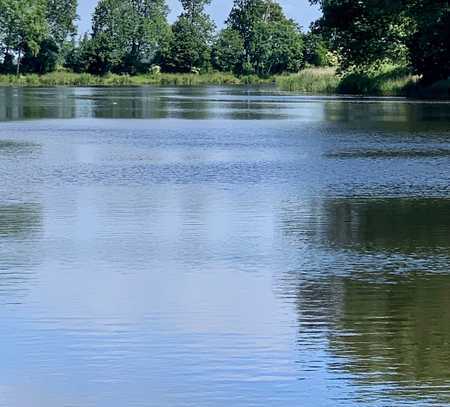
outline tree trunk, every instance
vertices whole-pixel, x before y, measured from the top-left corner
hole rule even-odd
[[[19,48],[17,62],[17,66],[16,75],[19,76],[20,74],[20,67],[22,54],[21,56],[21,51]]]

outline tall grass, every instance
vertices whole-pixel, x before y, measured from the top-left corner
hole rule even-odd
[[[388,65],[373,70],[369,70],[365,72],[354,72],[343,75],[339,75],[334,68],[312,68],[306,69],[297,74],[286,76],[277,77],[277,84],[280,90],[310,93],[323,94],[337,94],[360,95],[383,96],[405,96],[409,95],[416,85],[418,78],[410,74],[407,68]]]
[[[389,65],[385,65],[374,69],[363,72],[354,72],[346,75],[341,78],[337,91],[339,94],[346,94],[380,96],[407,96],[410,92],[412,88],[416,86],[418,78],[412,75],[408,68]]]
[[[296,74],[265,78],[261,78],[255,75],[239,77],[229,73],[214,72],[203,74],[178,74],[158,73],[134,76],[111,74],[103,76],[97,76],[85,73],[79,74],[63,71],[59,71],[43,75],[30,74],[17,76],[13,75],[0,75],[0,86],[44,87],[51,86],[134,86],[157,85],[186,86],[219,85],[247,85],[276,84],[279,89],[286,91],[316,94],[338,94],[384,96],[407,96],[419,98],[450,98],[450,80],[438,82],[431,86],[424,87],[419,83],[418,78],[410,74],[407,68],[387,65],[364,72],[355,72],[344,75],[339,75],[335,68],[308,68]]]
[[[298,92],[328,94],[332,94],[337,92],[338,87],[340,80],[336,73],[336,68],[307,68],[296,74],[281,76],[276,78],[277,85],[281,90],[294,92]]]
[[[202,74],[173,74],[161,73],[131,76],[129,75],[123,75],[111,74],[103,76],[97,76],[85,73],[81,74],[77,74],[68,72],[56,72],[43,75],[30,74],[18,76],[14,75],[0,75],[0,86],[33,86],[37,87],[54,86],[132,86],[155,85],[189,86],[212,85],[227,85],[258,84],[273,83],[273,78],[261,78],[254,76],[237,77],[229,73],[221,73],[217,72]]]

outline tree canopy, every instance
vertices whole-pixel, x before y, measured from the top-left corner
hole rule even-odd
[[[20,72],[22,68],[26,71],[34,71],[41,72],[54,69],[64,43],[68,36],[75,32],[76,9],[77,5],[76,0],[30,0],[26,1],[16,0],[0,0],[0,48],[2,56],[1,71],[10,72],[13,68],[13,60],[16,59],[16,71]]]
[[[237,33],[241,38],[244,49],[242,63],[238,70],[245,72],[251,72],[261,75],[268,75],[276,73],[297,71],[303,66],[303,40],[300,28],[294,21],[285,16],[281,7],[278,3],[272,0],[235,0],[234,4],[226,23],[228,29]]]
[[[169,36],[169,26],[167,22],[168,9],[164,0],[100,0],[94,12],[92,34],[92,52],[97,56],[88,63],[87,69],[95,73],[104,73],[109,71],[135,73],[141,71],[142,67],[150,64]]]
[[[217,33],[216,26],[206,10],[213,0],[180,0],[183,10],[174,23],[169,25],[167,0],[98,0],[92,20],[92,31],[76,40],[77,0],[0,0],[0,73],[27,72],[45,73],[63,66],[76,72],[88,72],[101,75],[109,73],[131,74],[162,71],[171,72],[204,72],[212,69],[241,75],[252,74],[263,76],[299,71],[306,66],[330,66],[338,61],[342,72],[369,72],[388,62],[420,76],[426,84],[450,77],[450,1],[440,0],[309,0],[321,7],[322,17],[313,24],[308,32],[304,33],[296,22],[286,16],[282,7],[276,0],[234,0],[223,29]]]
[[[438,0],[370,0],[311,0],[312,3],[319,4],[323,12],[323,16],[316,24],[315,28],[327,36],[339,54],[342,69],[364,68],[378,64],[385,61],[391,61],[397,64],[410,65],[414,72],[422,76],[425,83],[447,78],[450,74],[449,59],[450,55],[448,25],[450,6],[448,1]]]
[[[211,0],[181,0],[183,11],[172,27],[172,37],[167,51],[163,56],[163,65],[166,70],[173,72],[194,72],[208,69],[211,57],[210,50],[215,28],[215,24],[210,17],[205,11],[205,6],[211,2]]]

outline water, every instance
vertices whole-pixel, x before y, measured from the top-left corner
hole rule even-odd
[[[245,406],[442,406],[450,404],[450,104],[409,102],[401,99],[343,99],[282,95],[269,88],[228,88],[0,89],[0,215],[0,407]]]

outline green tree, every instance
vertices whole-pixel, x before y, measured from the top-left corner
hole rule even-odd
[[[183,12],[172,26],[172,38],[170,46],[166,54],[163,59],[163,66],[165,70],[175,72],[190,72],[204,70],[209,68],[211,56],[211,46],[215,29],[215,25],[210,17],[205,11],[205,7],[212,0],[181,0],[183,8]]]
[[[242,71],[250,71],[262,75],[268,75],[288,71],[298,71],[303,65],[303,41],[300,27],[292,20],[286,18],[280,5],[272,0],[235,0],[234,4],[227,21],[228,28],[238,33],[242,38],[244,49]]]
[[[219,33],[214,42],[212,49],[212,61],[213,67],[221,71],[228,72],[233,72],[241,75],[245,54],[244,41],[238,32],[230,28],[225,28]]]
[[[440,79],[446,79],[450,74],[449,55],[450,57],[449,21],[450,5],[448,1],[424,0],[362,0],[358,1],[346,0],[313,0],[310,2],[319,4],[323,12],[323,16],[316,24],[331,40],[340,57],[341,66],[344,70],[357,69],[366,69],[387,61],[402,65],[411,65],[427,84]]]
[[[73,37],[68,47],[64,63],[64,67],[65,67],[76,73],[80,73],[88,71],[90,64],[89,58],[89,54],[94,52],[91,39],[87,33],[85,33],[84,36],[79,39],[78,42]]]
[[[167,41],[170,34],[170,28],[167,22],[168,10],[164,0],[101,0],[96,8],[93,19],[92,45],[97,55],[97,61],[90,71],[97,73],[105,73],[109,71],[135,73],[143,70],[151,64],[157,54]]]
[[[450,77],[450,8],[449,3],[436,5],[436,4],[431,5],[426,2],[419,2],[415,6],[414,12],[416,16],[417,29],[412,36],[408,44],[410,50],[411,62],[414,72],[422,75],[423,82],[427,84]]]
[[[30,48],[26,47],[22,61],[22,72],[37,73],[42,74],[54,71],[57,67],[60,56],[60,48],[52,38],[45,38],[39,45],[39,51],[35,54]]]
[[[298,72],[303,66],[303,41],[300,32],[292,22],[287,20],[269,23],[262,21],[255,26],[255,30],[250,50],[250,61],[255,72],[259,75],[265,76],[285,72]]]
[[[3,66],[9,66],[4,70],[11,71],[14,59],[16,60],[16,72],[22,71],[43,73],[54,69],[60,58],[63,45],[69,35],[75,33],[75,25],[77,0],[33,0],[25,2],[20,0],[0,0],[0,44],[4,55]]]
[[[339,55],[342,68],[346,70],[354,68],[372,66],[382,62],[389,61],[406,62],[407,54],[406,40],[413,27],[414,21],[407,15],[403,0],[363,0],[359,1],[345,0],[312,0],[312,3],[319,3],[323,12],[323,16],[317,24],[323,32],[327,33]]]
[[[35,56],[39,51],[41,43],[48,33],[49,28],[46,16],[47,6],[47,0],[30,0],[26,2],[19,0],[0,0],[0,36],[4,57],[4,63],[12,61],[12,55],[16,55],[16,74],[20,73],[22,58],[24,53],[28,51]]]
[[[326,43],[320,35],[312,32],[308,32],[304,37],[304,59],[307,64],[319,67],[324,67],[332,65],[332,62],[330,56],[330,51]]]
[[[75,20],[77,19],[77,0],[47,0],[47,5],[46,16],[49,27],[49,37],[61,48],[66,40],[70,37],[76,34]]]
[[[243,39],[246,52],[249,53],[254,38],[256,25],[262,22],[270,23],[272,22],[281,21],[285,19],[281,6],[273,0],[235,0],[226,24],[231,28],[239,32]]]

